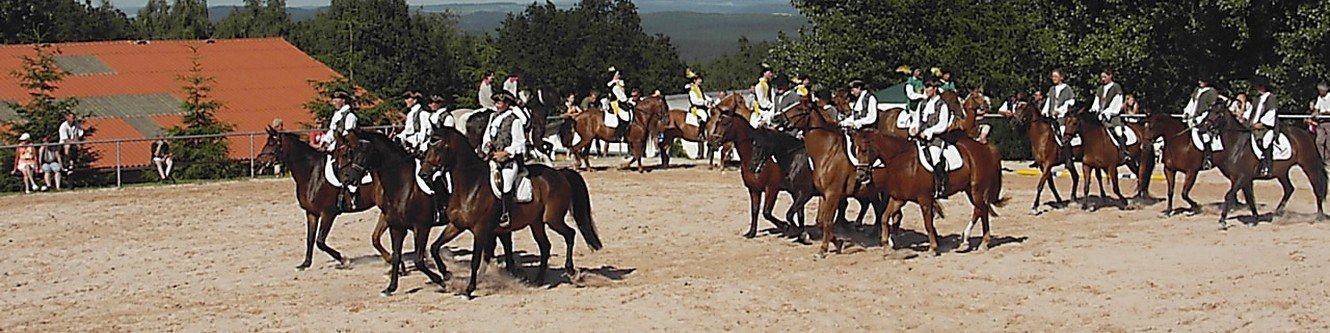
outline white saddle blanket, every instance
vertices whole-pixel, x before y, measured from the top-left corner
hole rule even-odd
[[[604,122],[607,127],[613,128],[617,128],[619,121],[618,117],[609,109],[607,107],[604,112]]]
[[[334,187],[339,188],[343,187],[343,185],[338,178],[337,174],[334,167],[334,159],[329,155],[326,160],[324,172],[325,180]],[[372,182],[371,174],[367,173],[362,177],[361,184],[366,184]]]
[[[697,115],[692,112],[688,112],[686,113],[685,122],[686,124],[694,126],[700,126],[700,119]]]
[[[1275,160],[1290,160],[1293,152],[1288,137],[1281,132],[1272,149],[1273,156]],[[1255,137],[1253,135],[1251,143],[1252,148],[1257,158],[1264,158],[1264,152],[1259,148],[1265,145],[1258,145]],[[1267,131],[1261,141],[1264,142],[1270,142],[1273,138],[1275,131]]]
[[[1213,152],[1223,151],[1224,147],[1219,137],[1211,137],[1211,135],[1207,133],[1203,133],[1196,129],[1190,129],[1190,134],[1193,143],[1196,148],[1204,150],[1205,146],[1205,141],[1210,140],[1210,150]]]
[[[897,116],[896,123],[897,128],[909,128],[910,120],[909,113],[905,111],[900,111]]]
[[[857,166],[864,165],[857,158],[854,149],[854,142],[848,135],[844,137],[847,156],[852,165]],[[871,167],[874,168],[880,168],[885,167],[885,164],[879,159],[873,159]],[[810,161],[811,164],[811,158]]]
[[[958,149],[955,145],[947,145],[944,150],[943,148],[926,145],[917,145],[917,149],[920,163],[926,171],[933,172],[935,167],[929,163],[929,158],[935,162],[940,158],[945,158],[947,171],[953,171],[957,170],[963,166],[963,159]]]
[[[515,189],[515,201],[518,203],[528,203],[533,200],[532,191],[532,183],[528,171],[523,170],[516,176],[517,182]],[[502,179],[498,172],[491,172],[490,183],[492,191],[496,197],[501,198],[503,193],[499,183]]]
[[[1121,126],[1114,129],[1110,128],[1109,130],[1113,132],[1124,140],[1124,146],[1128,146],[1136,144],[1139,140],[1139,139],[1135,132],[1130,127],[1126,126]]]
[[[415,160],[415,177],[414,177],[419,188],[428,195],[434,196],[436,192],[430,185],[430,181],[422,178],[419,175],[421,170],[422,164],[420,160]],[[444,183],[447,188],[448,193],[452,193],[452,186],[451,175],[440,172],[436,172],[431,175],[431,180],[435,180],[440,177],[444,177]]]

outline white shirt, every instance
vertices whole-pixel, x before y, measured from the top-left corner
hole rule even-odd
[[[691,105],[699,107],[705,107],[709,105],[713,102],[712,99],[707,96],[699,89],[694,90],[691,84],[685,86],[688,91],[689,89],[689,100]]]
[[[504,90],[516,96],[518,95],[518,81],[513,79],[508,79],[503,84],[503,90]]]
[[[864,89],[851,107],[854,112],[862,112],[866,114],[861,118],[848,118],[841,121],[840,126],[858,129],[864,126],[872,124],[877,121],[877,99],[869,92]]]
[[[59,137],[59,142],[63,143],[80,140],[84,132],[81,126],[72,123],[68,121],[65,121],[60,124],[58,131]]]
[[[1319,95],[1312,104],[1312,108],[1321,114],[1330,115],[1330,93],[1321,96]]]
[[[521,112],[517,107],[510,107],[508,111],[502,113],[494,117],[492,121],[487,125],[482,142],[482,147],[489,146],[501,131],[509,131],[512,139],[511,146],[501,148],[510,155],[517,155],[525,153],[526,147],[526,139],[524,129],[524,123],[517,114]],[[504,129],[500,127],[506,117],[517,117],[519,118],[511,123],[511,128]]]
[[[1203,87],[1194,95],[1192,97],[1184,108],[1183,113],[1185,118],[1189,119],[1195,117],[1200,110],[1200,106],[1197,105],[1199,97],[1203,94],[1212,89],[1211,87]]]
[[[351,112],[351,108],[350,105],[344,105],[343,107],[336,111],[330,119],[329,130],[322,138],[321,142],[331,148],[333,144],[335,144],[337,136],[346,134],[348,131],[357,127],[357,118],[355,114]],[[332,129],[337,124],[342,124],[341,132],[335,133]]]
[[[488,81],[482,81],[478,90],[478,104],[483,108],[491,110],[495,108],[493,100],[492,101],[493,91],[492,84]]]
[[[435,127],[450,127],[455,128],[455,119],[451,111],[449,111],[446,107],[435,111],[430,115],[430,123],[435,125]]]
[[[1066,89],[1070,89],[1068,85],[1063,83],[1054,86],[1054,93],[1050,96],[1046,96],[1045,103],[1042,113],[1045,116],[1049,116],[1060,119],[1066,115],[1070,107],[1074,106],[1075,102],[1075,97],[1069,99],[1060,105],[1052,105],[1052,101]]]
[[[404,120],[404,128],[402,132],[398,133],[397,137],[411,143],[416,143],[420,133],[429,127],[429,112],[422,112],[422,108],[420,104],[416,104],[411,107]]]
[[[907,99],[912,100],[922,100],[926,98],[926,95],[921,91],[916,91],[914,86],[907,83],[905,87]]]
[[[1123,95],[1114,95],[1110,101],[1101,101],[1099,95],[1106,93],[1112,87],[1117,83],[1111,82],[1102,87],[1103,92],[1096,95],[1092,106],[1092,110],[1099,112],[1101,119],[1106,120],[1111,118],[1121,113],[1123,106]]]
[[[946,103],[941,102],[939,94],[925,101],[922,110],[912,122],[911,127],[916,130],[926,139],[930,139],[935,135],[944,133],[951,124],[952,121],[949,109]],[[925,128],[921,128],[923,120],[934,114],[939,114],[939,122],[931,127]]]
[[[770,82],[760,79],[758,83],[753,86],[753,92],[759,107],[760,107],[764,110],[770,110],[774,107],[773,95],[771,91]],[[766,84],[762,83],[766,82]]]
[[[611,87],[611,91],[614,99],[621,103],[628,102],[629,100],[627,95],[624,90],[624,86],[625,84],[623,80],[619,79],[620,80],[612,80],[606,85]]]
[[[1243,114],[1243,118],[1250,120],[1253,115],[1257,112],[1259,112],[1264,109],[1266,103],[1278,103],[1274,100],[1269,100],[1272,96],[1270,92],[1265,92],[1258,97],[1255,107],[1249,109]],[[1265,125],[1268,128],[1273,128],[1277,120],[1277,115],[1278,111],[1277,107],[1262,115],[1258,122]]]

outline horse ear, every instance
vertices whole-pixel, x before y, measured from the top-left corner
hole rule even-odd
[[[268,125],[270,126],[266,126],[265,130],[268,135],[276,135],[277,133],[275,129],[272,126]]]

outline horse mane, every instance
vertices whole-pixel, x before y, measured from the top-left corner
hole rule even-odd
[[[301,139],[301,136],[291,132],[278,132],[279,140],[281,140],[283,144],[283,149],[286,150],[282,155],[303,157],[312,160],[321,159],[323,153],[311,147],[308,143]]]
[[[909,140],[889,135],[885,133],[872,131],[862,132],[862,137],[867,139],[870,148],[876,151],[878,157],[885,160],[906,152],[911,149],[913,145],[909,144]]]
[[[410,154],[400,145],[393,143],[391,139],[386,135],[372,130],[356,129],[352,129],[352,133],[356,134],[357,138],[371,143],[376,151],[385,151],[389,153],[389,157],[393,157],[399,160],[410,159]]]

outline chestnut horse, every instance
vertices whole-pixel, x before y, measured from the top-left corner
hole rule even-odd
[[[1143,184],[1149,181],[1154,159],[1152,141],[1145,141],[1144,131],[1140,125],[1130,124],[1123,125],[1135,134],[1138,139],[1136,143],[1125,147],[1130,160],[1123,158],[1109,133],[1109,128],[1099,120],[1098,115],[1083,110],[1069,115],[1064,129],[1065,137],[1072,137],[1079,134],[1082,139],[1082,170],[1086,176],[1082,182],[1082,208],[1088,211],[1091,171],[1094,170],[1099,182],[1101,198],[1108,198],[1104,192],[1103,180],[1106,175],[1124,210],[1128,204],[1127,199],[1121,194],[1117,168],[1121,165],[1129,165],[1137,176],[1137,198],[1143,197],[1146,188]]]
[[[856,158],[863,162],[881,158],[886,167],[871,170],[871,190],[885,193],[890,199],[886,212],[898,212],[906,202],[914,202],[920,205],[924,223],[929,239],[929,252],[936,255],[938,246],[937,235],[934,225],[934,215],[940,215],[935,197],[933,173],[923,168],[917,148],[919,142],[870,131],[861,131],[853,134]],[[944,133],[948,141],[954,141],[963,159],[963,165],[958,169],[947,173],[946,197],[964,191],[974,208],[972,216],[962,234],[960,250],[969,250],[969,235],[975,223],[982,222],[983,235],[978,248],[985,249],[989,246],[990,235],[989,218],[995,214],[993,207],[1005,205],[1006,199],[1000,199],[1002,180],[1000,155],[987,145],[979,143],[960,131]],[[892,228],[883,225],[881,237],[890,252],[895,245],[891,238]]]
[[[1198,128],[1204,131],[1218,131],[1227,156],[1213,161],[1230,181],[1230,187],[1226,193],[1219,220],[1220,228],[1226,230],[1228,211],[1236,200],[1237,192],[1243,190],[1253,216],[1259,216],[1255,206],[1252,185],[1254,180],[1278,179],[1285,192],[1275,210],[1275,215],[1282,215],[1294,189],[1288,177],[1292,166],[1299,166],[1311,183],[1317,208],[1316,221],[1325,220],[1323,205],[1327,189],[1327,177],[1322,158],[1316,148],[1311,133],[1296,127],[1271,130],[1277,134],[1281,132],[1288,137],[1292,152],[1291,159],[1273,161],[1271,176],[1265,177],[1256,173],[1261,163],[1252,150],[1251,132],[1229,112],[1217,112],[1212,108]]]
[[[1052,167],[1065,164],[1067,171],[1071,174],[1072,182],[1071,201],[1077,201],[1077,192],[1079,180],[1079,176],[1073,161],[1081,155],[1081,147],[1066,147],[1058,144],[1055,136],[1059,135],[1054,130],[1054,120],[1040,115],[1040,105],[1044,104],[1042,99],[1031,102],[1020,101],[1014,108],[1015,112],[1015,121],[1019,124],[1026,127],[1026,131],[1031,147],[1031,153],[1041,172],[1034,201],[1031,208],[1031,215],[1038,215],[1041,197],[1046,183],[1057,202],[1062,202],[1052,171]]]
[[[567,274],[574,277],[577,272],[572,260],[576,231],[582,231],[586,243],[593,251],[603,248],[592,215],[589,194],[585,180],[575,171],[567,169],[555,169],[539,164],[526,165],[531,183],[532,202],[515,204],[515,210],[510,214],[512,223],[504,229],[499,226],[498,220],[502,210],[502,203],[490,187],[490,166],[476,155],[464,136],[452,129],[440,129],[432,138],[420,168],[421,175],[430,175],[436,172],[447,172],[451,174],[453,192],[446,212],[451,223],[431,246],[429,250],[440,270],[446,272],[440,256],[442,246],[456,237],[465,229],[474,235],[474,242],[470,280],[463,295],[470,298],[476,288],[479,268],[493,256],[494,240],[497,235],[505,248],[508,270],[515,271],[517,266],[512,257],[511,233],[529,226],[540,250],[540,265],[535,281],[544,282],[551,247],[544,226],[548,226],[564,238],[566,247],[565,268]],[[567,226],[565,219],[571,208],[577,229]]]
[[[378,183],[374,182],[360,186],[353,199],[354,205],[343,210],[337,208],[338,192],[344,190],[330,185],[324,175],[327,154],[316,150],[300,139],[299,135],[287,132],[279,132],[268,126],[266,143],[256,158],[256,163],[267,166],[279,161],[289,170],[296,184],[295,190],[296,198],[301,208],[306,211],[307,223],[306,243],[304,260],[296,267],[297,271],[306,269],[311,265],[313,249],[316,246],[338,262],[340,267],[346,267],[350,263],[340,253],[326,244],[326,239],[330,232],[335,218],[342,213],[351,213],[363,211],[375,206],[375,202],[365,194],[377,191]],[[389,255],[380,242],[383,226],[381,220],[372,237],[372,243],[385,261],[391,264]]]
[[[715,155],[716,148],[721,148],[721,165],[723,166],[726,157],[730,156],[731,144],[708,144],[708,138],[703,135],[703,128],[687,123],[688,110],[669,110],[658,122],[658,130],[662,137],[658,144],[662,167],[669,167],[670,156],[675,138],[679,138],[688,141],[697,142],[698,157],[706,156],[708,160],[708,166],[714,167]],[[709,117],[708,120],[714,120],[714,117]]]
[[[667,106],[663,97],[656,96],[643,99],[630,110],[633,118],[631,122],[620,121],[619,126],[629,126],[625,136],[622,140],[616,137],[616,129],[606,126],[604,120],[606,112],[594,108],[586,110],[564,120],[571,121],[571,125],[562,126],[560,136],[570,139],[575,131],[580,140],[567,149],[574,155],[574,167],[585,170],[590,169],[590,163],[587,148],[596,140],[602,140],[606,142],[623,142],[629,145],[630,154],[632,159],[623,166],[630,166],[635,160],[638,172],[645,172],[642,162],[645,151],[647,141],[652,135],[657,125],[655,119],[667,112]]]
[[[759,209],[762,213],[763,217],[779,229],[787,233],[793,231],[791,214],[803,206],[799,201],[802,193],[798,193],[797,187],[783,187],[784,175],[778,165],[763,165],[757,168],[747,167],[754,164],[753,131],[748,122],[732,111],[718,113],[708,124],[709,138],[713,144],[733,143],[740,160],[740,174],[742,182],[748,191],[750,200],[750,227],[743,237],[754,238],[757,232],[757,220]],[[772,215],[775,202],[781,189],[789,192],[795,201],[786,215],[788,223],[781,221]]]

